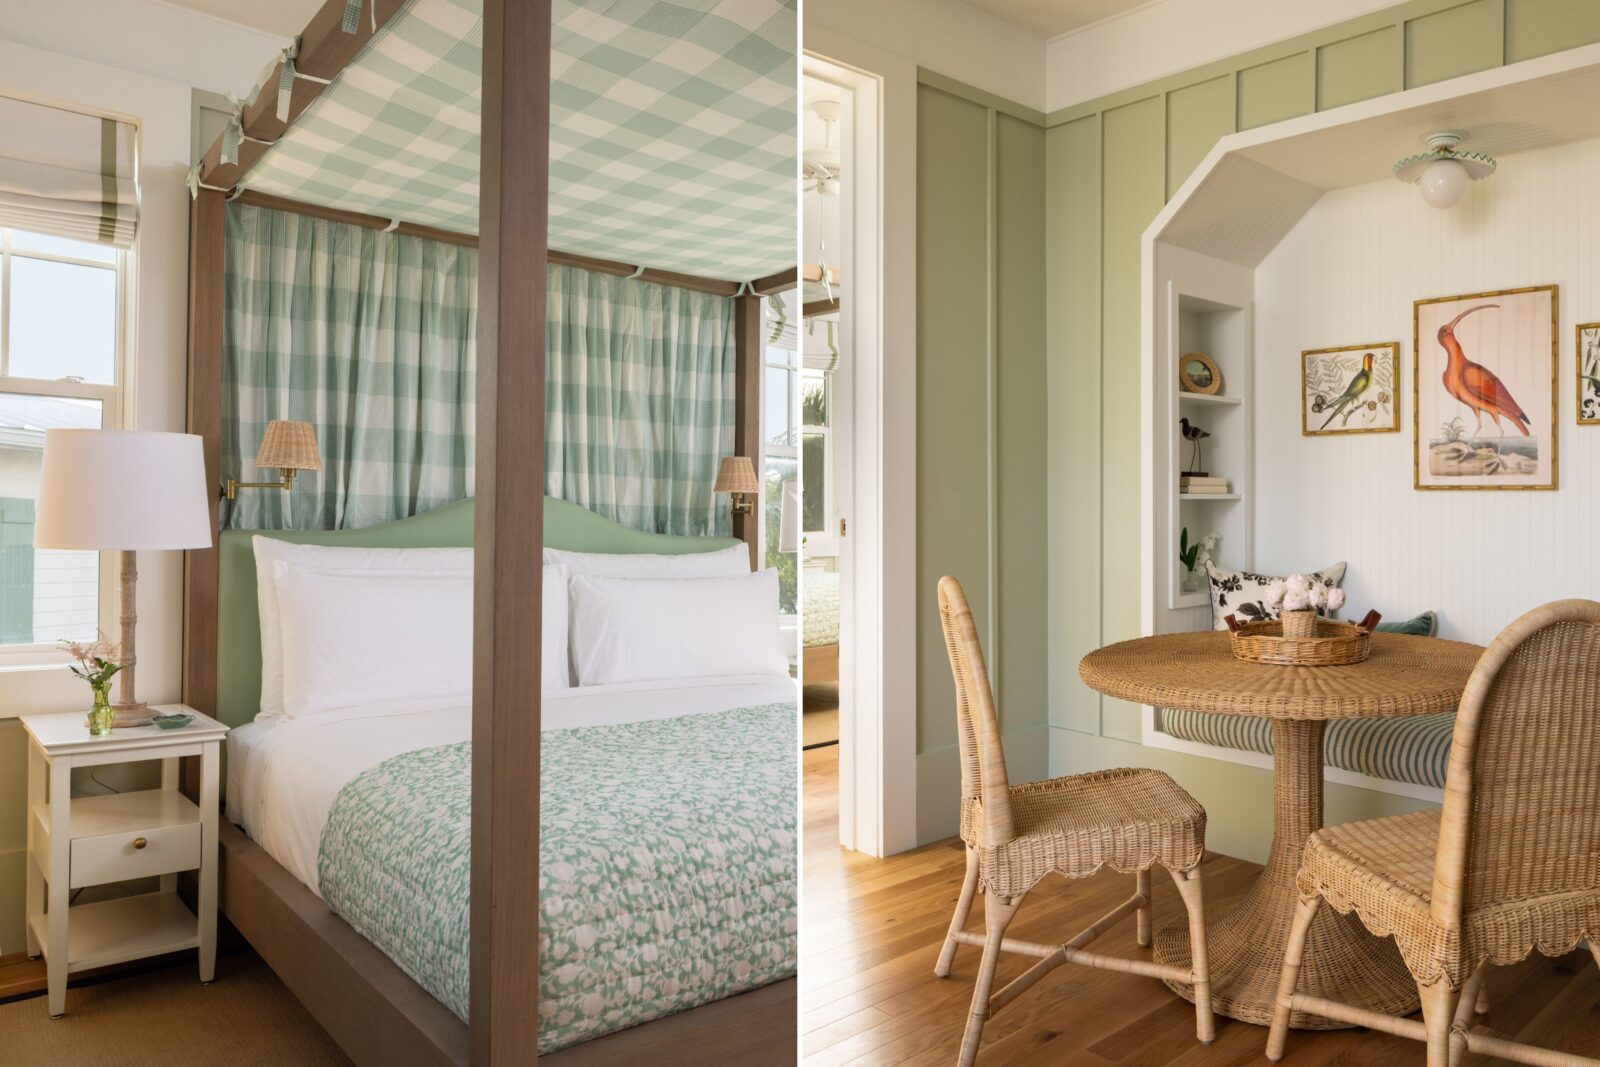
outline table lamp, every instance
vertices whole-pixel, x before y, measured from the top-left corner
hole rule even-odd
[[[52,429],[46,430],[34,544],[39,549],[121,551],[120,637],[123,659],[114,727],[139,726],[150,722],[149,710],[135,695],[135,654],[137,551],[143,549],[201,549],[214,544],[201,437],[183,433],[92,429]]]

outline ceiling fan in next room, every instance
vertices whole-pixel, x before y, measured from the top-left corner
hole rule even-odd
[[[803,172],[806,192],[816,192],[825,197],[837,197],[839,193],[839,180],[842,170],[841,154],[838,145],[840,103],[836,100],[818,100],[811,107],[822,123],[824,132],[823,146],[819,148],[807,149],[803,154]]]
[[[802,264],[802,281],[809,291],[817,286],[816,298],[824,303],[836,305],[838,272],[827,263],[824,215],[829,201],[837,202],[841,191],[842,157],[839,145],[840,101],[822,98],[812,103],[812,110],[821,121],[823,130],[822,147],[808,148],[803,152],[803,188],[805,193],[817,195],[817,262]],[[806,304],[815,302],[811,292],[806,295]]]

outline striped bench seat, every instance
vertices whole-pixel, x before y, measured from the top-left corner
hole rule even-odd
[[[1435,715],[1396,719],[1378,718],[1333,721],[1328,724],[1324,742],[1325,765],[1377,778],[1443,789],[1456,713],[1448,712]],[[1164,710],[1161,716],[1162,730],[1170,736],[1190,741],[1271,755],[1274,749],[1268,719],[1186,711]],[[1437,614],[1430,611],[1405,621],[1380,623],[1377,630],[1419,636],[1434,636],[1437,632]]]
[[[1386,780],[1443,788],[1455,720],[1454,711],[1428,716],[1339,720],[1329,722],[1324,741],[1326,765]],[[1164,709],[1161,714],[1162,731],[1184,740],[1272,755],[1273,749],[1270,722],[1263,718]]]

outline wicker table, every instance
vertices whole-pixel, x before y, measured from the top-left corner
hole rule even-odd
[[[1298,897],[1295,881],[1305,841],[1323,822],[1323,736],[1328,719],[1434,714],[1455,709],[1482,648],[1471,644],[1383,633],[1373,634],[1370,659],[1360,664],[1328,667],[1289,667],[1254,664],[1233,658],[1226,632],[1159,635],[1110,645],[1084,657],[1078,671],[1087,685],[1107,695],[1155,707],[1270,718],[1274,745],[1274,825],[1267,866],[1242,902],[1228,914],[1207,922],[1214,1010],[1257,1025],[1270,1025],[1287,935]],[[1299,991],[1400,1016],[1419,1010],[1417,990],[1392,941],[1368,935],[1354,915],[1342,916],[1324,907],[1312,925]],[[1161,963],[1188,966],[1189,938],[1182,923],[1158,931],[1154,957]],[[1295,1012],[1290,1025],[1301,1029],[1332,1029],[1350,1025]],[[1189,987],[1168,983],[1179,994],[1191,997]]]

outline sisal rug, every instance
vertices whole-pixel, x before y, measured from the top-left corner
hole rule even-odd
[[[17,1065],[159,1067],[347,1067],[349,1060],[254,952],[236,952],[218,958],[216,982],[202,987],[192,962],[68,987],[66,1016],[51,1020],[43,993],[0,1003],[0,1062]]]

